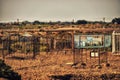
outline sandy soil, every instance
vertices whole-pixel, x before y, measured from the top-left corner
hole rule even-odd
[[[108,63],[110,63],[110,66],[108,67],[106,67],[106,59],[105,55],[101,55],[101,64],[102,68],[100,69],[98,69],[98,58],[90,58],[89,53],[88,51],[86,56],[86,53],[83,53],[83,57],[82,57],[78,54],[76,54],[76,60],[74,60],[78,63],[74,66],[72,66],[73,60],[73,54],[69,52],[68,51],[65,55],[63,51],[62,51],[57,54],[56,52],[52,52],[47,54],[45,52],[41,52],[41,53],[37,55],[35,59],[32,59],[32,54],[28,54],[16,53],[6,56],[5,61],[5,63],[11,66],[13,70],[14,70],[19,73],[22,77],[22,80],[50,80],[50,76],[57,75],[62,75],[71,74],[75,75],[82,74],[87,76],[88,75],[98,75],[106,73],[120,73],[120,56],[116,56],[111,54],[112,53],[108,53]],[[85,63],[86,65],[85,67],[81,66],[81,63]]]

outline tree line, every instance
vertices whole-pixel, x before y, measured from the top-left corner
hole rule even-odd
[[[35,25],[45,25],[43,24],[53,25],[58,24],[63,25],[67,25],[76,24],[74,25],[84,24],[93,23],[91,24],[97,23],[101,23],[99,24],[106,23],[108,22],[100,21],[94,21],[80,20],[75,21],[77,22],[71,21],[67,21],[63,22],[59,21],[53,22],[52,21],[46,22],[42,22],[38,20],[36,20],[32,22],[29,21],[17,22],[10,23],[13,25],[21,25],[19,24],[24,25],[30,24]],[[113,18],[111,22],[108,23],[119,24],[120,24],[120,18],[114,18],[114,20]],[[0,23],[0,25],[4,25],[3,26],[7,24],[3,23]]]
[[[94,21],[80,20],[75,21],[77,22],[71,21],[72,22],[68,21],[63,22],[59,21],[53,22],[52,21],[46,22],[40,22],[39,20],[35,20],[34,22],[25,21],[21,23],[24,24],[29,24],[30,23],[34,25],[38,24],[42,24],[40,25],[44,24],[48,24],[52,25],[57,24],[65,25],[76,24],[76,25],[83,24],[94,23],[92,24],[97,23],[103,24],[101,23],[106,23],[108,22],[100,21]],[[115,18],[111,20],[113,21],[109,22],[115,24],[120,24],[120,18]]]

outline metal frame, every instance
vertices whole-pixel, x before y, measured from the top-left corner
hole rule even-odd
[[[114,31],[113,30],[112,37],[112,53],[115,55],[120,55],[120,32]]]
[[[50,51],[49,49],[51,49],[51,42],[50,42],[52,38],[53,40],[53,49],[55,52],[56,48],[57,41],[59,41],[59,40],[54,38],[53,34],[54,34],[55,31],[56,35],[60,35],[61,36],[60,39],[63,39],[61,35],[63,35],[60,33],[65,33],[65,34],[69,33],[71,36],[71,47],[69,48],[72,52],[73,58],[73,65],[77,64],[76,63],[76,54],[75,49],[76,49],[74,45],[75,44],[74,41],[74,36],[76,33],[77,30],[79,32],[77,33],[82,33],[82,35],[88,34],[88,33],[93,31],[93,34],[97,32],[98,32],[98,30],[85,30],[87,32],[82,31],[84,30],[76,29],[72,29],[64,30],[65,29],[57,30],[53,30],[47,29],[49,30],[41,30],[43,31],[39,30],[35,31],[30,30],[30,32],[28,29],[28,33],[29,32],[33,33],[32,36],[34,33],[35,32],[45,32],[44,38],[43,36],[38,36],[38,37],[40,41],[40,47],[46,46],[46,51],[47,55]],[[34,50],[35,48],[36,50],[35,46],[36,48],[37,41],[35,39],[36,36],[35,35],[32,39],[31,44],[33,48],[34,48],[33,51],[33,58],[35,58],[37,52]],[[86,65],[84,64],[83,63],[84,63],[83,58],[83,48],[80,48],[79,51],[80,56],[77,57],[80,57],[82,63],[81,64]],[[64,43],[62,43],[61,46],[63,47],[69,44],[66,42]],[[42,37],[43,38],[45,39],[44,43],[41,42]],[[10,33],[14,33],[13,34],[17,32],[12,31],[14,32],[11,31],[7,31]],[[3,59],[5,57],[4,53],[5,53],[3,48]],[[109,30],[105,30],[105,33],[103,35],[108,32],[109,32]],[[23,31],[17,31],[18,35],[20,32],[25,32]],[[107,59],[107,53],[106,56],[106,64],[108,62]],[[99,57],[99,65],[100,63],[100,55]],[[58,52],[59,51],[60,51],[58,48],[57,54]],[[66,49],[61,49],[62,51]],[[87,58],[87,53],[85,54],[86,56]],[[100,31],[104,31],[102,29]],[[8,41],[9,43],[9,39],[10,39],[9,37]],[[86,57],[86,61],[87,63],[87,59]],[[85,48],[88,49],[90,48]]]

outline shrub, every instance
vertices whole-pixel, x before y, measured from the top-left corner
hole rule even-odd
[[[21,80],[21,76],[17,73],[12,70],[10,66],[6,65],[3,60],[0,60],[0,78],[5,78],[9,80]]]

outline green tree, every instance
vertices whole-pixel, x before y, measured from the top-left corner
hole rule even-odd
[[[120,18],[115,18],[112,20],[112,23],[116,24],[114,23],[120,24]]]
[[[87,21],[85,20],[78,20],[77,19],[76,24],[87,24]]]
[[[33,25],[37,25],[40,24],[40,21],[37,20],[33,22]]]

